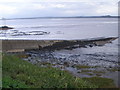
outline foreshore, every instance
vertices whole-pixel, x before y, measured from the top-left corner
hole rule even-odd
[[[60,56],[61,57],[57,56],[57,58],[54,53],[56,53],[55,51],[63,50],[68,49],[71,51],[73,49],[77,48],[86,47],[101,46],[107,44],[105,43],[110,43],[114,40],[118,38],[116,37],[110,37],[106,38],[99,38],[95,39],[73,40],[2,40],[2,51],[5,52],[12,52],[12,53],[8,53],[8,55],[15,55],[18,57],[22,58],[22,59],[31,63],[37,66],[42,67],[49,67],[58,68],[62,70],[68,71],[72,74],[77,77],[84,78],[93,79],[91,78],[96,78],[96,77],[101,79],[101,77],[105,77],[103,78],[107,80],[103,80],[105,81],[108,80],[108,82],[114,82],[118,87],[117,74],[118,76],[119,71],[118,67],[113,67],[109,65],[111,67],[107,67],[107,65],[104,65],[105,67],[97,65],[97,64],[95,65],[92,61],[93,66],[91,65],[89,65],[85,62],[92,63],[86,60],[87,58],[81,62],[76,58],[74,57],[79,57],[80,54],[73,54],[71,58],[71,55],[69,58]],[[101,58],[97,60],[99,61],[103,61],[104,64],[104,60],[101,60]],[[24,52],[22,53],[13,53],[14,52]],[[109,75],[112,74],[111,76]],[[114,75],[115,75],[117,76],[113,76]],[[89,56],[88,54],[87,56]]]
[[[26,50],[37,49],[51,49],[55,50],[55,49],[70,48],[75,48],[82,47],[86,47],[86,45],[91,46],[89,47],[103,45],[107,43],[109,43],[114,40],[118,38],[119,37],[110,37],[106,38],[101,38],[91,39],[87,40],[89,39],[81,40],[3,40],[1,41],[2,45],[2,48],[1,47],[0,50],[2,49],[2,53],[3,52],[21,52]]]

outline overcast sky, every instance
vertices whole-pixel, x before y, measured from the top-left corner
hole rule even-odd
[[[118,15],[118,1],[120,0],[0,0],[0,18],[4,17],[7,18],[12,18],[29,17],[53,17],[76,16],[94,16],[99,15],[97,16],[104,15]]]

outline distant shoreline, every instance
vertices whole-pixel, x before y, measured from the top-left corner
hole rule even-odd
[[[21,19],[46,19],[49,18],[47,19],[52,18],[57,18],[55,19],[60,18],[120,18],[120,16],[73,16],[69,17],[32,17],[20,18],[6,18],[6,20],[10,20]],[[0,20],[2,20],[1,18]]]

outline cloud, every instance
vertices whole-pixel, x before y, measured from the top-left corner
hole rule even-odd
[[[117,14],[118,10],[118,7],[114,6],[112,7],[109,5],[103,6],[105,5],[100,5],[102,6],[98,6],[100,7],[95,11],[99,14]]]
[[[118,1],[119,0],[92,0],[92,3],[91,0],[0,0],[0,17],[6,17],[10,18],[15,17],[36,17],[53,16],[79,16],[102,15],[117,15]]]
[[[57,8],[65,8],[67,6],[64,4],[51,4],[50,7]]]
[[[4,15],[8,16],[6,15],[12,15],[16,13],[17,13],[17,11],[16,7],[4,5],[0,5],[0,14],[4,16]]]
[[[40,9],[38,10],[42,9],[45,9],[47,7],[45,5],[39,4],[33,4],[30,6],[34,9]]]
[[[22,2],[24,3],[25,2],[29,2],[27,3],[33,2],[31,3],[36,2],[119,2],[119,0],[91,0],[93,1],[89,0],[0,0],[0,2],[20,2],[18,3]]]

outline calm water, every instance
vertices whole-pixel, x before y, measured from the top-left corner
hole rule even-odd
[[[0,31],[0,39],[31,39],[29,40],[35,39],[33,40],[40,39],[38,40],[47,39],[79,39],[94,38],[99,37],[103,37],[118,36],[118,27],[117,18],[45,18],[41,19],[30,19],[12,20],[8,20],[6,21],[8,26],[11,26],[15,28],[16,29],[4,31]],[[41,31],[47,32],[47,34],[41,35],[42,33]],[[0,21],[1,23],[2,23],[2,21]],[[1,26],[3,24],[0,25]]]

